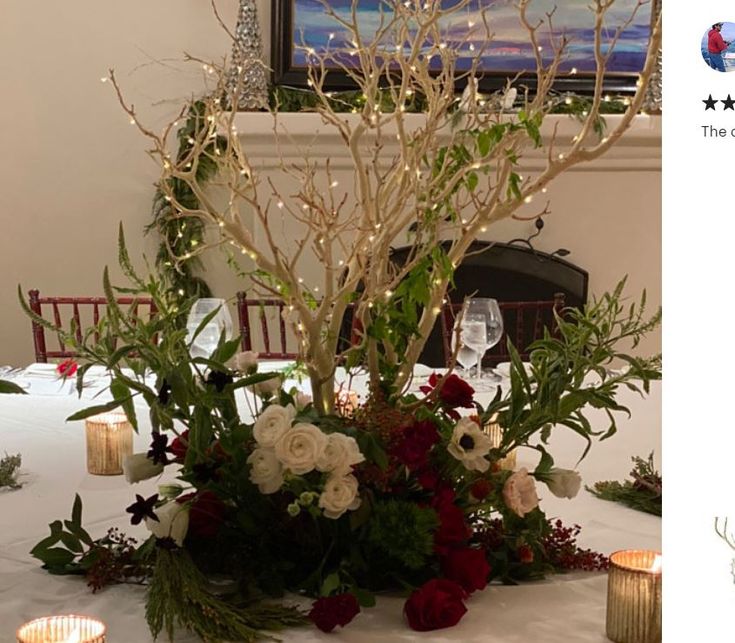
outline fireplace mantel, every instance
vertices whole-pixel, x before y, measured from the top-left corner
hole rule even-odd
[[[347,150],[334,127],[325,123],[319,114],[311,113],[288,113],[280,114],[274,131],[274,119],[270,114],[257,112],[242,112],[235,115],[234,123],[253,165],[264,169],[276,167],[281,159],[292,161],[304,158],[305,154],[314,160],[329,158],[333,169],[345,169],[351,166]],[[661,116],[639,115],[634,120],[630,128],[617,144],[603,157],[591,163],[580,164],[570,171],[600,172],[661,171]],[[569,115],[550,115],[544,121],[542,133],[545,143],[549,141],[555,129],[559,144],[568,144],[579,129],[579,122]],[[528,151],[521,161],[521,167],[527,170],[539,169],[543,166],[546,152],[542,149]],[[408,129],[420,127],[424,117],[420,114],[406,114],[405,118]],[[609,132],[621,120],[621,115],[609,115],[605,118]],[[359,116],[355,114],[341,114],[345,120],[357,123]],[[384,153],[390,155],[391,139],[388,135]]]

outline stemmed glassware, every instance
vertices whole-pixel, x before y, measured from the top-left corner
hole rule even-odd
[[[224,299],[208,298],[201,298],[196,301],[190,310],[187,320],[187,341],[191,343],[190,353],[193,358],[200,357],[209,358],[216,349],[223,330],[227,339],[232,337],[232,320]],[[215,311],[218,311],[213,316],[195,337],[195,333],[206,317]]]
[[[457,360],[465,369],[469,373],[470,366],[477,365],[476,378],[479,382],[482,376],[482,359],[485,353],[499,342],[503,334],[503,318],[498,304],[495,299],[487,298],[470,298],[465,301],[462,315],[459,321],[459,339],[461,343],[457,351],[456,344],[458,333],[454,331],[452,345],[457,353]]]

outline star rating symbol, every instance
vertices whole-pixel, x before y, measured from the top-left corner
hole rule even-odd
[[[728,94],[726,99],[721,101],[724,105],[724,110],[731,110],[735,111],[735,99],[732,99],[730,94]]]
[[[705,111],[709,110],[711,109],[715,111],[716,107],[717,100],[713,99],[712,95],[710,94],[708,98],[708,99],[702,101],[705,105]]]

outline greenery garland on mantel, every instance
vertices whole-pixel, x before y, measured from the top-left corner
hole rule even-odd
[[[201,261],[193,251],[204,242],[205,226],[197,217],[181,217],[173,210],[160,185],[153,199],[153,220],[146,228],[146,233],[156,229],[161,238],[155,263],[168,284],[172,295],[185,299],[192,297],[211,297],[211,289],[203,277],[196,273],[202,269]],[[314,112],[318,101],[312,90],[283,86],[270,87],[269,107],[282,113]],[[177,158],[184,158],[191,150],[191,141],[197,138],[197,133],[206,126],[202,113],[202,103],[194,103],[178,134],[179,146]],[[564,92],[553,97],[552,113],[569,115],[583,118],[591,103],[591,97]],[[336,112],[357,113],[364,107],[366,97],[359,91],[337,91],[329,95]],[[170,188],[176,201],[191,209],[198,208],[198,200],[183,181],[174,181]],[[602,114],[623,114],[631,100],[626,95],[608,95],[599,108]],[[206,155],[200,155],[197,169],[198,180],[203,183],[213,176],[217,165]],[[407,113],[423,113],[426,101],[417,93],[404,105]],[[381,107],[387,114],[395,109],[388,91],[381,94]],[[502,92],[483,97],[478,95],[478,100],[487,100],[489,106],[502,104]],[[226,145],[226,139],[219,137],[210,144],[209,152],[216,152],[217,147]],[[600,119],[595,130],[601,137],[605,127],[604,119]]]

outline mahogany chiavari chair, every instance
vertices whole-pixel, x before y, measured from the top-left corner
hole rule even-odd
[[[52,318],[51,323],[59,329],[69,328],[72,319],[74,321],[76,340],[82,341],[84,329],[90,323],[96,325],[102,316],[107,305],[107,299],[103,297],[41,297],[37,289],[29,290],[29,308],[39,316],[48,319],[44,314],[50,309]],[[76,353],[65,344],[60,334],[58,336],[59,350],[49,350],[47,346],[44,326],[32,319],[32,330],[36,362],[48,363],[49,358],[66,358],[75,357]],[[156,316],[157,309],[153,301],[149,298],[122,297],[115,299],[118,305],[131,307],[131,311],[135,316],[139,316],[139,310],[148,308],[149,320]]]
[[[556,321],[554,313],[560,314],[565,305],[565,294],[556,292],[552,301],[497,302],[503,317],[504,327],[503,335],[498,343],[485,354],[483,362],[493,367],[502,362],[511,361],[506,342],[510,337],[522,360],[527,361],[529,357],[528,347],[536,340],[543,338],[545,328],[553,334],[556,328]],[[451,343],[455,319],[462,307],[463,303],[448,303],[443,306],[441,314],[445,362],[448,366],[452,354]]]
[[[298,353],[288,350],[288,337],[286,324],[283,314],[287,304],[278,299],[264,299],[248,298],[245,292],[237,292],[237,307],[242,350],[247,351],[253,351],[254,340],[258,341],[258,353],[260,359],[271,360],[292,360],[298,358]],[[259,338],[257,338],[251,318],[251,312],[256,316],[259,323]],[[270,340],[275,329],[278,340],[278,345]]]

